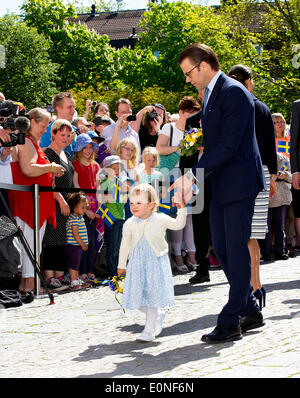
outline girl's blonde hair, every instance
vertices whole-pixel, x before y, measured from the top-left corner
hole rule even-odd
[[[82,158],[83,158],[82,153],[83,155],[83,151],[84,147],[81,151],[77,152],[75,152],[74,156],[74,160],[78,160],[80,163]],[[92,153],[89,158],[90,164],[92,164],[95,160],[96,156],[96,152],[94,151],[92,151]]]
[[[159,205],[159,199],[155,190],[150,184],[139,184],[133,187],[132,187],[129,193],[129,200],[133,195],[139,196],[137,195],[145,194],[148,203],[154,203],[154,207],[153,211],[157,211],[157,209]]]
[[[138,148],[136,143],[133,139],[129,138],[123,138],[119,143],[116,150],[116,155],[120,157],[121,151],[122,148],[128,145],[132,145],[134,150],[132,155],[131,159],[128,160],[127,163],[129,169],[136,168],[138,165]]]
[[[142,153],[142,161],[144,164],[144,160],[147,155],[152,155],[155,159],[156,161],[155,166],[157,166],[159,162],[159,155],[157,149],[154,147],[145,147]]]

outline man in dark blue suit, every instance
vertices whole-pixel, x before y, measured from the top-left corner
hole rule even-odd
[[[254,107],[253,100],[249,92],[238,82],[226,76],[220,69],[218,58],[211,48],[202,44],[194,44],[184,49],[179,57],[179,63],[187,81],[196,87],[198,91],[205,89],[205,94],[201,118],[205,141],[204,152],[197,164],[193,166],[191,170],[175,182],[174,186],[177,190],[174,196],[174,201],[182,199],[182,194],[187,201],[191,196],[191,187],[198,169],[203,168],[205,177],[209,180],[211,193],[210,210],[210,223],[213,248],[225,274],[230,287],[228,301],[219,314],[216,328],[210,333],[202,336],[202,342],[215,343],[236,340],[242,338],[242,332],[264,325],[263,318],[254,298],[251,283],[251,262],[248,247],[255,199],[259,191],[265,188],[265,183],[262,165],[255,136],[254,119]]]

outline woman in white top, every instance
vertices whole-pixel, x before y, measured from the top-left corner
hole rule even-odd
[[[174,152],[178,151],[178,146],[183,137],[187,118],[201,109],[200,105],[193,97],[185,96],[180,102],[178,108],[179,119],[173,123],[166,123],[160,131],[156,146],[159,155],[168,155]],[[188,214],[185,228],[178,231],[170,231],[169,235],[170,235],[171,244],[175,257],[177,271],[188,272],[189,268],[184,263],[181,252],[183,242],[184,240],[188,255],[187,259],[189,264],[192,264],[194,269],[196,266],[195,254],[196,250],[194,242],[192,219],[192,215]],[[179,167],[179,160],[178,162],[175,167]],[[174,171],[172,173],[174,176]]]

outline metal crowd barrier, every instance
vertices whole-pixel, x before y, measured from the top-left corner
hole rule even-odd
[[[34,219],[34,258],[40,270],[40,236],[39,232],[40,228],[39,209],[39,202],[40,192],[63,192],[67,193],[76,192],[95,193],[98,191],[94,189],[68,188],[58,187],[42,186],[35,184],[28,186],[13,184],[0,183],[0,189],[29,192],[32,192],[33,200],[33,210],[32,208]],[[41,281],[35,269],[35,291],[34,291],[36,298],[43,297],[40,294],[40,289]]]

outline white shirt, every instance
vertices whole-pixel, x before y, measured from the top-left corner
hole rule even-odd
[[[135,216],[130,217],[125,223],[123,227],[122,238],[119,255],[118,269],[126,269],[127,260],[141,238],[144,235],[147,241],[154,251],[157,257],[163,256],[163,255],[168,253],[168,244],[165,239],[165,234],[167,229],[175,230],[179,230],[184,228],[186,222],[187,212],[186,207],[178,209],[177,217],[173,218],[163,213],[153,212],[151,216],[144,220],[140,220],[137,222]]]
[[[2,161],[0,156],[0,182],[3,183],[12,184],[13,182],[11,168],[10,164],[12,160],[12,158],[10,154],[6,159],[7,160]],[[1,155],[3,148],[2,146],[0,149],[0,155]]]
[[[217,81],[221,73],[221,70],[219,70],[214,76],[211,80],[207,86],[207,87],[209,90],[207,101],[206,105],[208,103],[210,96]]]
[[[127,138],[131,138],[136,142],[138,149],[139,156],[141,152],[139,137],[138,133],[132,129],[130,125],[128,125],[127,130],[122,127],[120,128],[119,135],[119,143],[122,139]],[[115,151],[111,150],[110,145],[111,140],[113,136],[115,129],[116,123],[111,124],[106,127],[105,127],[101,135],[105,140],[105,144],[109,149],[111,153],[115,153]]]
[[[165,135],[169,138],[168,143],[169,146],[178,146],[183,137],[184,132],[180,130],[176,127],[175,123],[166,123],[159,132],[159,136],[161,134]],[[171,129],[171,125],[173,125],[173,133],[172,144],[170,141]]]

